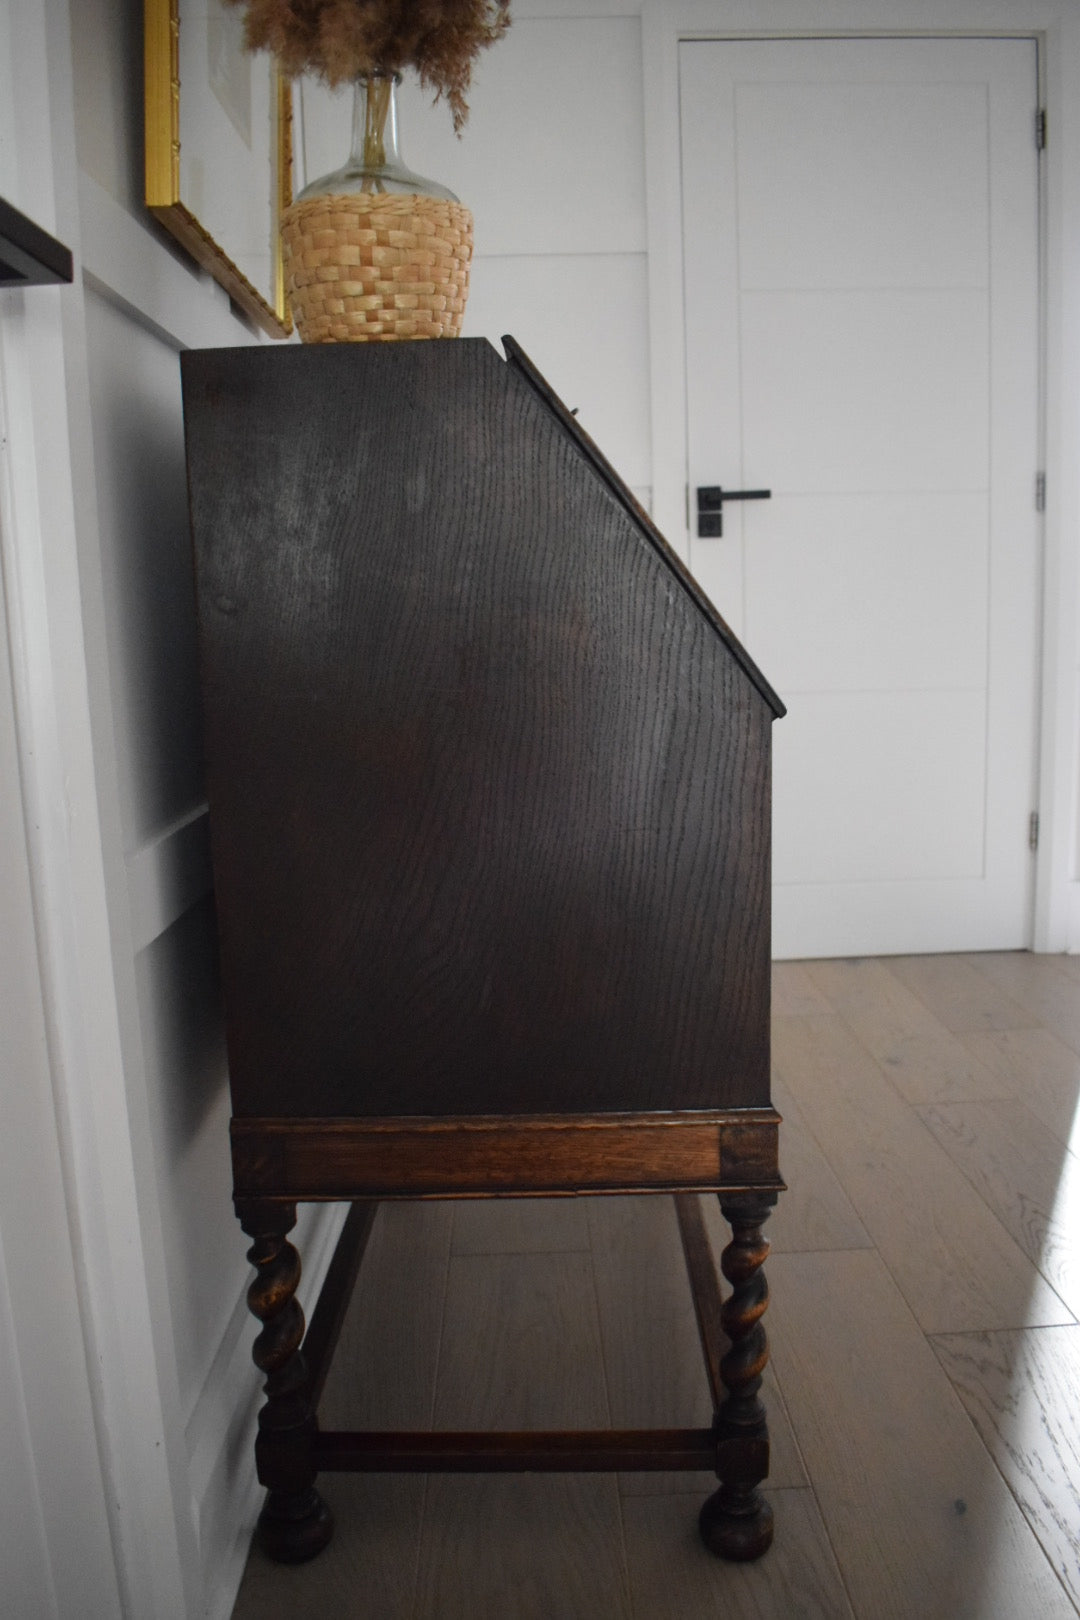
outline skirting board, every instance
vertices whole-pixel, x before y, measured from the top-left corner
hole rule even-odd
[[[1069,887],[1068,935],[1066,950],[1070,954],[1080,954],[1080,881],[1073,881]]]

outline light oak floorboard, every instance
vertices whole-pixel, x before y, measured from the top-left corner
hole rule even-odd
[[[628,1612],[617,1485],[614,1476],[571,1475],[440,1477],[430,1478],[421,1545],[416,1620],[471,1620],[478,1614],[531,1617],[611,1615],[616,1620]],[[590,1254],[576,1253],[455,1255],[451,1260],[435,1413],[436,1427],[452,1429],[604,1428],[610,1424]]]
[[[975,954],[965,959],[976,971],[990,982],[999,993],[1004,992],[1067,1045],[1080,1055],[1080,992],[1075,978],[1067,972],[1047,971],[1068,958],[1050,958],[1048,962],[1027,952]]]
[[[411,1620],[414,1608],[426,1482],[422,1476],[341,1475],[323,1477],[318,1488],[335,1515],[336,1527],[332,1541],[313,1563],[291,1566],[272,1562],[253,1544],[231,1620],[377,1620]]]
[[[697,1533],[697,1499],[686,1495],[640,1496],[623,1503],[631,1597],[635,1620],[806,1620],[852,1620],[853,1614],[813,1494],[805,1488],[767,1491],[775,1515],[776,1538],[771,1552],[753,1564],[732,1564],[716,1558],[705,1549]]]
[[[895,957],[889,960],[889,970],[928,1006],[945,1027],[956,1034],[982,1030],[1032,1027],[1040,1020],[991,983],[967,959],[957,956]]]
[[[773,1260],[773,1351],[786,1390],[796,1432],[853,1607],[865,1620],[1013,1620],[1036,1614],[1043,1620],[1073,1620],[1072,1605],[879,1256],[868,1250],[824,1255],[778,1256]]]
[[[878,1062],[904,1100],[914,1104],[1008,1096],[1007,1084],[981,1065],[975,1056],[881,960],[863,959],[851,961],[823,961],[809,965],[810,976],[830,1004]]]
[[[1013,1102],[955,1104],[920,1110],[920,1115],[952,1159],[1076,1317],[1080,1314],[1080,1161],[1020,1103]]]
[[[1064,1306],[920,1120],[884,1079],[878,1066],[838,1017],[778,1020],[774,1033],[773,1065],[793,1093],[818,1142],[925,1332],[943,1332],[1052,1323],[1072,1319]]]
[[[430,1482],[421,1552],[415,1620],[595,1620],[628,1620],[630,1612],[623,1555],[619,1497],[613,1477],[600,1475],[434,1477]]]
[[[1012,1089],[1012,1093],[1066,1145],[1075,1140],[1080,1141],[1080,1057],[1045,1028],[966,1035],[963,1041],[987,1068],[993,1069]]]
[[[787,1186],[765,1230],[773,1252],[795,1252],[870,1247],[873,1243],[834,1172],[815,1141],[791,1092],[777,1076],[772,1081],[772,1100],[783,1116],[780,1137],[780,1167]],[[710,1208],[718,1201],[706,1200]],[[718,1207],[715,1220],[721,1222]]]
[[[990,1452],[1013,1491],[1075,1603],[1080,1610],[1080,1328],[1039,1328],[1022,1332],[939,1337],[930,1340]]]
[[[587,1252],[589,1248],[588,1221],[581,1198],[463,1200],[455,1203],[452,1248],[454,1254],[557,1252]]]
[[[590,1255],[575,1254],[453,1256],[451,1263],[436,1396],[435,1427],[450,1429],[604,1428],[610,1424]]]
[[[432,1422],[440,1336],[448,1271],[452,1210],[446,1203],[383,1203],[378,1210],[353,1297],[348,1308],[319,1409],[320,1424],[327,1429],[372,1428],[425,1428]]]
[[[831,1011],[830,1005],[815,984],[809,971],[810,964],[798,960],[772,963],[771,1007],[772,1017],[807,1016]]]
[[[669,1197],[642,1197],[588,1200],[611,1422],[617,1428],[709,1427],[714,1415],[673,1204]],[[805,1485],[806,1477],[772,1368],[766,1370],[762,1397],[768,1409],[771,1445],[770,1483],[774,1486]],[[656,1494],[662,1491],[697,1492],[700,1503],[717,1488],[712,1473],[629,1472],[618,1476],[622,1495]],[[723,1226],[716,1198],[703,1199],[707,1224]]]

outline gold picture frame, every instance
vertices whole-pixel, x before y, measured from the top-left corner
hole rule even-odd
[[[265,154],[257,117],[253,122],[248,104],[248,128],[228,133],[231,147],[211,153],[212,163],[224,166],[235,155],[237,192],[249,209],[257,206],[260,195],[265,192],[267,203],[265,265],[263,252],[245,256],[242,242],[229,241],[229,220],[220,220],[213,228],[199,216],[198,186],[182,184],[181,145],[181,30],[185,0],[144,0],[145,134],[145,201],[150,211],[263,331],[274,337],[289,337],[293,328],[286,298],[279,223],[292,195],[292,87],[275,65],[269,69],[269,114],[265,122]],[[210,27],[205,0],[198,15],[192,6],[193,27]],[[244,189],[244,167],[258,183],[253,191]],[[267,167],[264,175],[259,162],[264,155]],[[196,87],[201,94],[207,87],[200,82]]]

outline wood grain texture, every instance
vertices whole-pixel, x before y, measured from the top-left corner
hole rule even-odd
[[[1066,966],[1072,959],[1065,957],[1050,957],[1050,965],[1059,971],[1046,972],[1041,959],[1027,952],[973,954],[965,959],[973,969],[992,984],[998,992],[1006,994],[1073,1050],[1080,1055],[1080,1000],[1076,974]]]
[[[530,1476],[434,1480],[430,1483],[423,1536],[417,1616],[469,1618],[484,1606],[499,1614],[588,1616],[625,1613],[625,1585],[620,1546],[617,1492],[614,1477],[559,1475],[543,1480]],[[610,1423],[589,1255],[574,1254],[454,1256],[442,1342],[435,1420],[441,1427],[534,1428],[568,1424],[600,1429]]]
[[[605,1381],[614,1424],[631,1427],[648,1422],[663,1426],[708,1425],[712,1420],[712,1405],[673,1205],[668,1198],[593,1199],[587,1202],[603,1348]],[[774,1487],[805,1484],[805,1475],[771,1366],[766,1370],[762,1397],[768,1413],[771,1442],[770,1484]],[[685,1475],[645,1476],[622,1473],[619,1486],[624,1496],[667,1489],[685,1491],[691,1486]],[[714,1219],[723,1232],[719,1247],[714,1243],[715,1263],[729,1235],[715,1198],[703,1199],[703,1212],[711,1233]],[[698,1482],[703,1500],[716,1486],[712,1474],[703,1474]]]
[[[442,1477],[429,1483],[422,1540],[415,1620],[474,1620],[479,1613],[522,1620],[598,1620],[629,1620],[618,1494],[612,1476],[499,1476],[486,1478]]]
[[[793,1093],[811,1130],[922,1327],[930,1333],[1068,1321],[1068,1311],[913,1111],[901,1101],[869,1054],[838,1017],[778,1020],[774,1033],[774,1060],[777,1071]]]
[[[970,959],[954,956],[920,956],[890,959],[889,968],[936,1016],[945,1027],[955,1033],[1030,1027],[1038,1022],[1037,1018],[987,980]]]
[[[575,1254],[455,1256],[451,1259],[446,1313],[443,1328],[435,1425],[447,1429],[603,1428],[610,1425],[590,1256]]]
[[[512,336],[504,335],[502,339],[508,363],[523,376],[567,435],[597,472],[611,493],[650,542],[717,632],[731,654],[766,701],[774,717],[782,718],[787,711],[784,703],[719,613],[715,604],[654,524],[649,514],[637,500],[591,437],[585,432],[575,412],[568,409]]]
[[[794,961],[772,963],[772,1017],[807,1016],[818,1013],[825,1014],[835,1010],[814,983],[807,963]]]
[[[808,1128],[796,1101],[784,1083],[774,1075],[772,1084],[773,1096],[785,1119],[781,1139],[781,1168],[788,1190],[782,1195],[769,1226],[769,1240],[774,1253],[872,1247],[871,1239],[835,1173]]]
[[[443,1430],[430,1432],[374,1430],[326,1431],[316,1435],[313,1451],[319,1469],[332,1472],[485,1473],[617,1472],[626,1470],[698,1472],[715,1464],[717,1453],[716,1436],[711,1428],[663,1430]]]
[[[735,1620],[851,1620],[852,1612],[824,1525],[810,1489],[767,1490],[775,1512],[777,1535],[768,1557],[751,1564],[724,1563],[701,1547],[694,1525],[695,1498],[678,1493],[662,1497],[640,1495],[623,1501],[631,1598],[636,1620],[688,1620],[715,1616]]]
[[[1080,1158],[1070,1152],[1019,1102],[958,1104],[920,1110],[920,1116],[1001,1223],[1037,1267],[1075,1317],[1080,1317]]]
[[[220,351],[183,356],[192,524],[196,555],[211,827],[235,1113],[352,1116],[629,1111],[751,1106],[768,1103],[769,732],[773,710],[684,582],[534,388],[480,339],[461,342]]]
[[[1059,1327],[983,1334],[936,1337],[930,1341],[977,1428],[1076,1605],[1080,1611],[1080,1327]]]
[[[426,1487],[424,1478],[413,1476],[340,1476],[327,1477],[323,1493],[334,1512],[337,1526],[333,1540],[315,1563],[294,1567],[274,1563],[254,1545],[250,1552],[231,1620],[357,1620],[358,1614],[385,1620],[412,1620]]]
[[[1009,1086],[1011,1092],[1067,1146],[1072,1140],[1080,1114],[1080,1056],[1045,1028],[968,1034],[963,1039],[975,1056]]]
[[[316,1422],[310,1384],[301,1349],[305,1328],[305,1316],[295,1293],[302,1273],[299,1253],[285,1236],[297,1222],[295,1204],[252,1201],[238,1203],[237,1212],[243,1229],[253,1240],[247,1256],[256,1273],[247,1290],[247,1305],[262,1325],[252,1347],[252,1359],[266,1378],[263,1387],[266,1399],[259,1411],[255,1455],[257,1478],[268,1490],[257,1521],[257,1537],[264,1551],[277,1561],[303,1564],[325,1548],[333,1534],[333,1516],[315,1487],[317,1472],[312,1451]]]
[[[857,1614],[875,1620],[1012,1620],[1028,1615],[1073,1620],[1073,1609],[1011,1494],[968,1421],[955,1393],[878,1255],[868,1250],[825,1255],[774,1256],[770,1262],[774,1292],[770,1321],[775,1359],[827,1528]]]
[[[355,1203],[350,1210],[322,1285],[316,1307],[309,1322],[303,1343],[303,1354],[308,1376],[311,1402],[317,1409],[353,1292],[378,1210],[375,1203]]]
[[[327,1428],[425,1428],[433,1422],[439,1349],[448,1272],[452,1213],[450,1205],[433,1203],[380,1205],[353,1299],[342,1326],[337,1349],[319,1410],[320,1424]]]
[[[723,1321],[723,1298],[715,1258],[709,1239],[699,1198],[691,1194],[677,1196],[674,1202],[706,1373],[714,1409],[718,1410],[726,1395],[721,1374],[721,1362],[727,1347],[727,1335]]]
[[[589,1233],[585,1202],[580,1199],[524,1199],[507,1200],[459,1200],[454,1203],[452,1251],[457,1255],[496,1253],[502,1254],[544,1252],[589,1252]]]
[[[881,1065],[884,1073],[905,1101],[914,1104],[996,1097],[1008,1094],[1001,1081],[980,1065],[971,1052],[892,971],[888,963],[870,959],[818,962],[808,965],[809,976],[828,1001],[830,1009],[839,1014]]]
[[[307,1200],[541,1192],[565,1193],[649,1189],[783,1190],[777,1167],[778,1115],[769,1108],[721,1114],[591,1115],[502,1118],[487,1116],[428,1119],[278,1119],[232,1118],[231,1129],[234,1195]]]

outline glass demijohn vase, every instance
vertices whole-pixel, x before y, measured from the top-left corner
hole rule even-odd
[[[282,234],[286,284],[294,319],[304,342],[364,341],[457,336],[461,329],[472,253],[472,214],[446,187],[409,171],[399,153],[396,97],[399,75],[372,71],[355,81],[351,152],[344,166],[305,187],[282,216]]]

